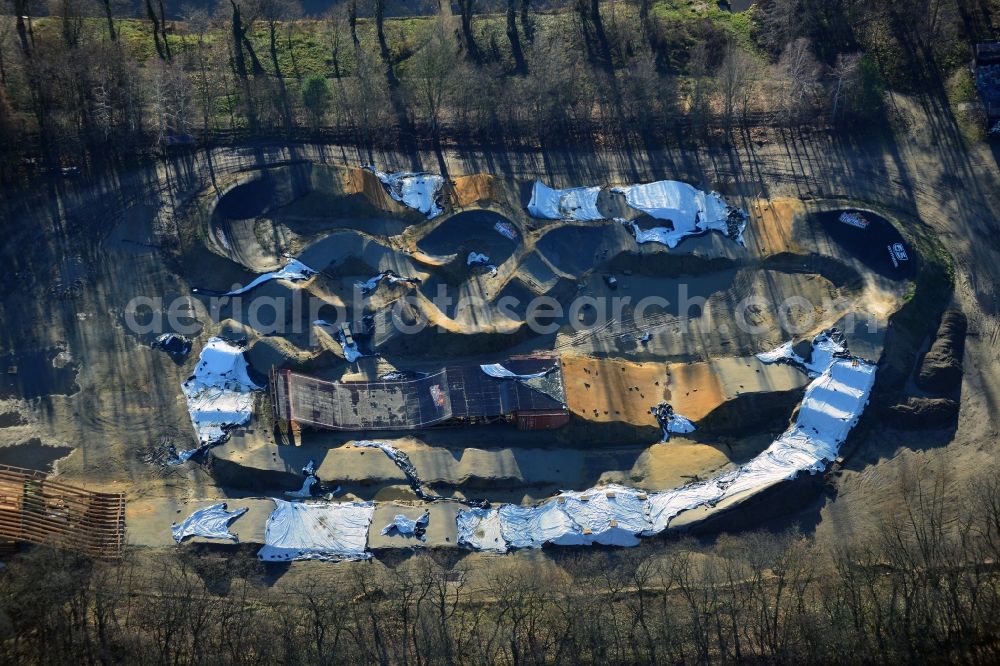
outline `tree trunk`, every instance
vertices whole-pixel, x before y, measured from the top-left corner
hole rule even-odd
[[[276,77],[282,78],[282,74],[280,68],[277,51],[277,36],[276,38],[277,23],[273,21],[269,23],[269,50]]]
[[[461,16],[461,28],[468,56],[474,62],[480,62],[480,55],[474,37],[472,30],[472,19],[474,8],[475,0],[459,0],[459,4]]]
[[[351,0],[348,7],[348,22],[353,43],[356,49],[361,45],[357,35],[356,25],[357,25],[357,0]]]
[[[507,35],[510,42],[512,53],[515,63],[515,68],[518,73],[526,73],[527,67],[521,45],[516,22],[516,8],[517,0],[508,0],[506,17],[507,31]]]
[[[243,51],[243,44],[245,40],[244,31],[239,7],[234,0],[230,0],[233,10],[231,27],[234,68],[243,90],[243,100],[245,111],[251,130],[257,131],[257,119],[253,107],[245,57]]]
[[[101,0],[105,13],[108,29],[109,37],[112,42],[117,41],[117,35],[114,24],[111,6],[111,0]]]
[[[530,18],[530,0],[520,0],[520,21],[526,38],[529,42],[533,41],[534,35],[534,28],[532,20]]]
[[[164,9],[163,0],[159,0],[160,20],[160,32],[167,61],[172,59],[172,55],[168,40],[167,38],[165,13]]]
[[[385,0],[375,0],[374,8],[377,36],[381,56],[385,65],[390,65],[390,53],[387,44],[384,32],[384,22]]]
[[[160,30],[159,21],[151,3],[151,0],[146,0],[145,4],[146,4],[147,15],[152,25],[152,32],[154,40],[154,44],[158,55],[162,60],[166,60],[167,58],[160,40]]]

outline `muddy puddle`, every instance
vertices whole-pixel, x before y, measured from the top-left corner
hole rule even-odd
[[[0,398],[20,397],[26,399],[31,399],[49,395],[71,395],[80,390],[76,382],[78,364],[68,359],[60,348],[49,348],[45,350],[13,352],[0,356]]]
[[[53,446],[44,444],[36,438],[15,445],[0,447],[0,464],[47,472],[53,471],[56,462],[72,453],[73,448],[65,446]]]

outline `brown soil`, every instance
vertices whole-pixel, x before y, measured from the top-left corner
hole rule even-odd
[[[486,174],[473,174],[473,175],[455,177],[451,182],[451,190],[454,196],[453,203],[456,207],[468,207],[476,205],[480,205],[493,199],[493,176]]]

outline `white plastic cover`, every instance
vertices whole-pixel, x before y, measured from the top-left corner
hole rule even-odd
[[[489,258],[487,255],[473,251],[468,254],[467,260],[467,265],[471,266],[474,265],[484,265],[489,264]]]
[[[373,292],[383,281],[387,281],[391,284],[403,283],[408,284],[418,284],[420,279],[400,276],[390,270],[384,271],[370,278],[364,282],[355,283],[355,286],[361,290],[362,295],[367,295]]]
[[[429,219],[439,216],[443,211],[437,202],[444,179],[441,175],[426,173],[403,172],[389,173],[378,170],[372,166],[364,167],[373,172],[383,184],[393,199],[421,212]]]
[[[231,427],[248,423],[253,413],[253,391],[261,389],[250,378],[247,371],[248,367],[241,348],[231,344],[218,337],[211,337],[202,350],[194,374],[183,383],[182,390],[187,400],[190,417],[202,446],[223,440]],[[189,458],[193,451],[181,453],[182,459]]]
[[[372,557],[367,550],[367,536],[374,512],[374,504],[370,502],[330,503],[309,503],[293,502],[272,498],[277,506],[268,519],[265,529],[265,544],[258,553],[259,559],[266,561],[317,560],[332,561],[363,560]]]
[[[755,357],[766,364],[785,362],[805,369],[809,377],[816,377],[828,368],[832,363],[836,355],[844,355],[848,349],[842,344],[833,339],[826,331],[816,336],[812,342],[812,351],[808,362],[793,351],[793,341],[789,341],[770,351],[758,353]]]
[[[532,195],[527,208],[530,215],[537,218],[563,220],[574,220],[583,221],[605,219],[596,206],[601,187],[583,187],[564,189],[556,189],[550,188],[540,181],[536,180],[532,191]]]
[[[668,432],[682,434],[693,432],[697,427],[687,418],[677,414],[672,414],[670,417],[666,428]]]
[[[501,379],[516,379],[523,380],[543,377],[553,370],[549,368],[543,371],[529,374],[518,374],[514,373],[500,364],[484,364],[479,366],[483,372],[489,376]]]
[[[305,280],[317,273],[317,272],[296,259],[290,259],[284,267],[277,271],[262,274],[246,285],[240,288],[220,294],[224,296],[234,296],[242,294],[249,291],[265,282],[276,279],[283,279],[294,282]],[[199,289],[191,290],[196,293],[200,291]]]
[[[643,230],[634,222],[622,220],[625,225],[631,229],[638,243],[657,242],[673,249],[684,237],[712,230],[719,231],[741,245],[745,244],[742,237],[747,217],[743,212],[734,235],[730,236],[730,214],[737,210],[726,202],[718,192],[706,193],[686,183],[666,180],[645,184],[611,188],[613,192],[624,194],[629,207],[642,211],[657,219],[669,220],[674,228],[659,227]]]
[[[475,550],[490,552],[503,553],[507,552],[508,546],[501,533],[501,525],[498,509],[472,508],[458,512],[456,517],[457,529],[457,544],[465,545]]]
[[[390,535],[394,530],[403,536],[411,537],[416,535],[418,525],[426,528],[429,521],[429,514],[425,513],[416,519],[411,519],[402,514],[395,514],[392,522],[385,526],[381,531],[381,535]]]
[[[217,539],[227,539],[236,542],[240,541],[237,536],[229,532],[228,525],[248,511],[246,507],[227,512],[227,506],[225,502],[212,505],[195,511],[181,523],[172,525],[172,535],[175,541],[179,543],[190,537],[199,537]]]

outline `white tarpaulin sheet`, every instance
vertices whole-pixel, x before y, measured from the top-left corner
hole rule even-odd
[[[565,545],[585,545],[595,543],[629,546],[637,543],[636,537],[653,535],[668,528],[671,520],[684,511],[701,506],[711,506],[744,492],[761,489],[780,481],[794,478],[801,472],[817,473],[837,456],[841,445],[864,411],[874,381],[876,366],[858,359],[833,356],[831,350],[843,348],[825,334],[815,338],[812,360],[808,371],[818,373],[807,388],[794,424],[763,452],[748,463],[711,479],[648,495],[636,489],[612,486],[580,492],[565,492],[536,506],[504,505],[498,508],[461,511],[457,518],[458,542],[479,550],[505,552],[511,548],[536,548],[545,543]],[[786,354],[775,354],[775,359],[786,359]]]
[[[812,342],[812,351],[808,361],[797,355],[793,349],[793,341],[789,341],[770,351],[757,354],[756,358],[765,363],[776,363],[783,362],[798,366],[805,369],[810,377],[816,377],[829,367],[836,355],[844,355],[848,352],[845,345],[833,339],[827,332],[822,332]]]
[[[258,553],[259,559],[266,561],[317,560],[334,561],[359,560],[369,559],[371,555],[367,550],[368,530],[374,514],[374,504],[370,502],[337,503],[293,502],[271,498],[277,506],[268,519],[265,529],[265,544]]]
[[[416,519],[411,519],[403,514],[396,514],[392,522],[385,526],[381,531],[381,535],[390,535],[395,531],[400,535],[408,537],[416,537],[424,540],[423,532],[426,528],[429,522],[429,514],[425,513]],[[418,535],[418,527],[420,529]]]
[[[282,279],[294,282],[305,280],[318,272],[295,259],[290,259],[286,265],[281,269],[277,271],[262,274],[246,285],[240,288],[219,294],[225,296],[236,296],[247,292],[265,282],[276,279]],[[205,292],[205,290],[193,289],[194,293]]]
[[[501,534],[501,525],[498,509],[472,508],[458,512],[456,517],[457,527],[457,541],[459,545],[465,545],[475,550],[491,552],[505,553],[509,549]]]
[[[549,368],[543,371],[529,374],[518,374],[514,373],[500,364],[484,364],[479,366],[483,372],[489,376],[501,379],[516,379],[523,380],[543,377],[553,370]]]
[[[688,418],[673,413],[670,417],[666,428],[668,432],[673,433],[684,434],[692,432],[697,428]]]
[[[226,503],[218,503],[195,511],[181,523],[172,525],[172,535],[175,541],[179,543],[190,537],[196,537],[231,540],[235,543],[239,541],[237,536],[229,532],[228,526],[234,521],[249,510],[245,507],[228,512]]]
[[[718,192],[706,193],[686,183],[675,181],[659,181],[652,183],[611,188],[613,192],[624,194],[629,207],[642,211],[654,218],[671,221],[673,228],[661,227],[642,230],[635,222],[621,220],[632,231],[637,243],[656,242],[673,249],[684,237],[712,230],[718,231],[740,244],[745,244],[742,237],[748,215],[729,205]]]
[[[532,195],[527,208],[530,215],[537,218],[563,220],[574,220],[583,221],[605,219],[596,206],[601,187],[584,187],[565,189],[556,189],[550,188],[537,179],[532,190]]]
[[[234,426],[248,423],[253,413],[253,391],[261,389],[250,378],[247,371],[248,367],[242,349],[227,342],[221,338],[215,337],[209,339],[201,353],[193,375],[183,383],[182,389],[187,401],[190,416],[202,446],[223,440],[228,430]],[[183,452],[180,456],[185,460],[193,452]]]
[[[420,283],[420,279],[400,276],[391,270],[387,270],[380,273],[364,282],[355,283],[355,286],[361,290],[362,295],[368,295],[375,291],[382,282],[386,281],[390,284],[404,283],[405,284],[415,285]]]
[[[372,166],[362,167],[371,170],[383,184],[392,198],[397,201],[424,214],[429,219],[434,218],[444,212],[437,202],[445,178],[437,174],[405,172],[388,173],[378,170]]]

